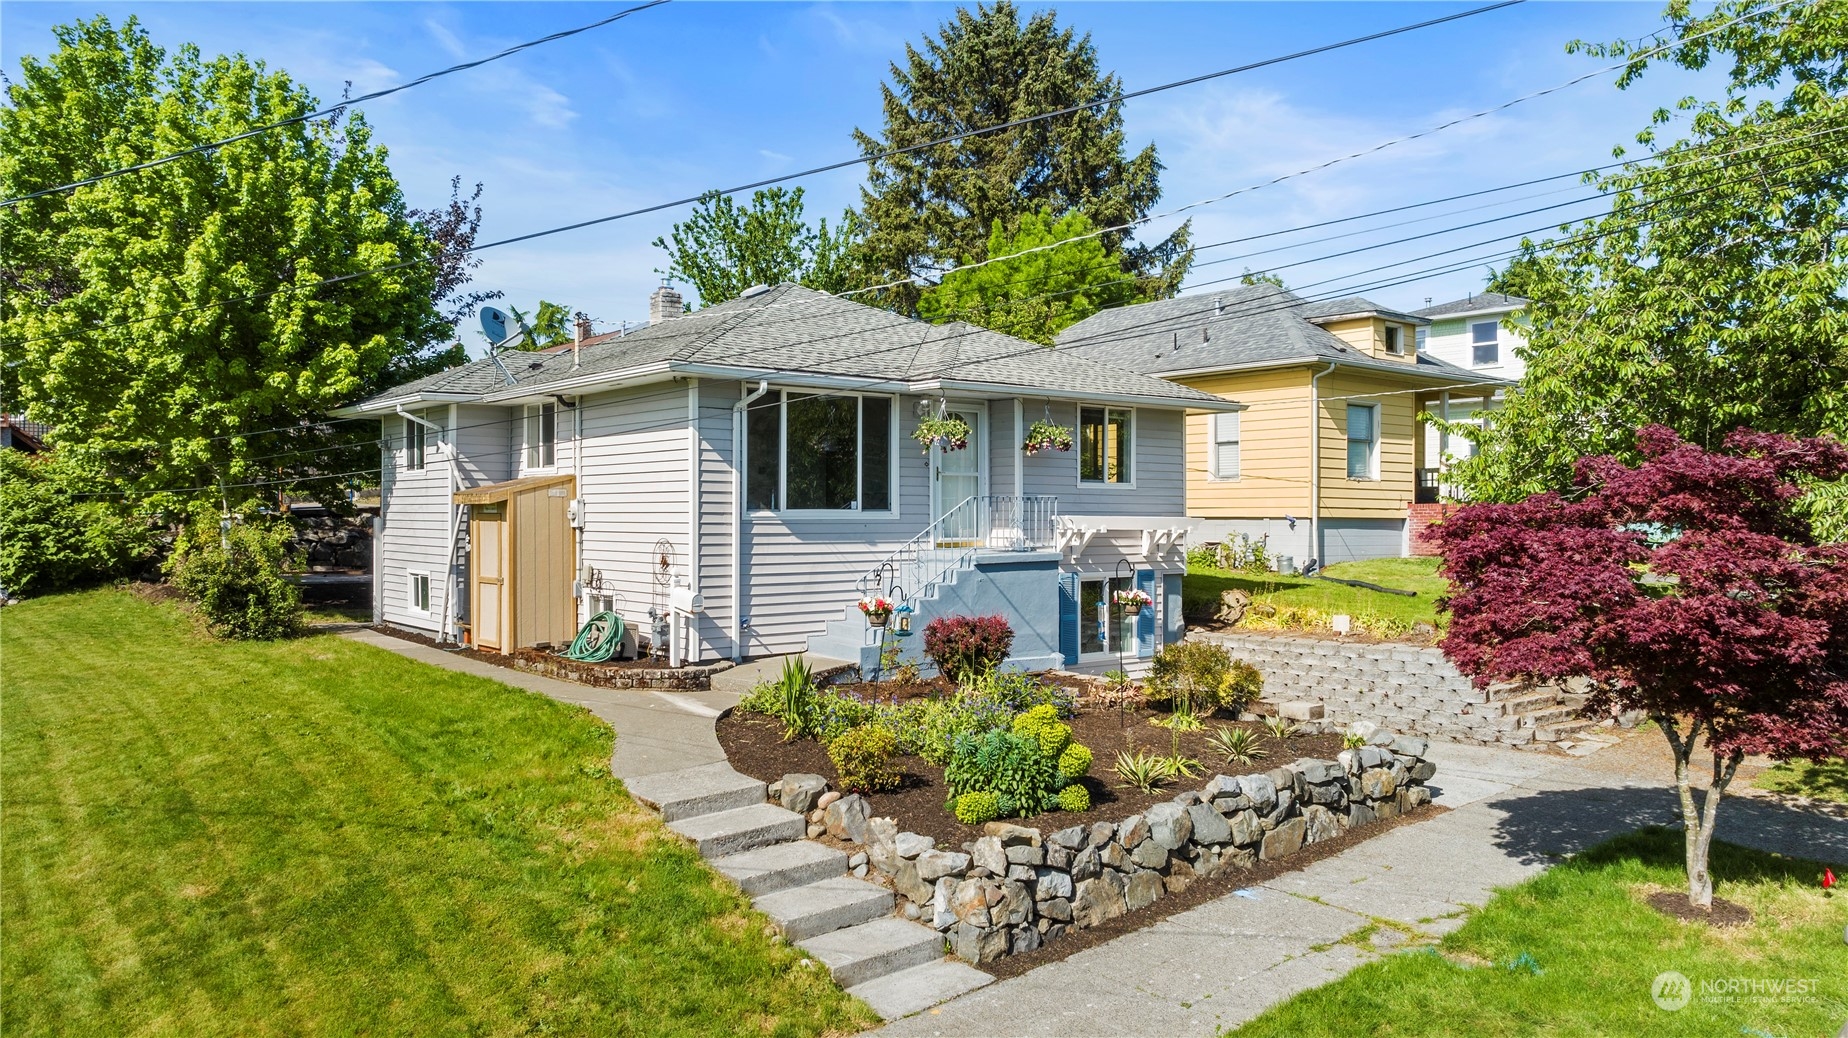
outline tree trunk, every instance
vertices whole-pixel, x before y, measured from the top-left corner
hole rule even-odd
[[[1676,787],[1684,823],[1685,867],[1690,905],[1710,910],[1714,891],[1709,864],[1711,843],[1719,804],[1742,759],[1738,752],[1723,758],[1716,753],[1713,757],[1711,783],[1697,809],[1690,773],[1691,760],[1702,726],[1699,719],[1693,720],[1684,736],[1673,717],[1654,718],[1667,737],[1675,756]]]

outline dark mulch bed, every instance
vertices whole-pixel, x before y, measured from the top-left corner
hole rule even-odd
[[[1448,812],[1448,808],[1427,804],[1387,822],[1375,822],[1342,832],[1334,838],[1306,845],[1288,858],[1258,862],[1250,868],[1236,870],[1224,876],[1197,879],[1180,892],[1167,894],[1142,909],[1119,916],[1094,927],[1068,929],[1063,936],[1031,952],[1008,955],[980,967],[1000,980],[1017,976],[1039,966],[1054,962],[1242,889],[1252,887],[1330,857],[1400,825],[1418,823]],[[1259,898],[1291,896],[1279,892],[1259,891]]]
[[[487,652],[471,647],[460,647],[453,643],[441,642],[425,634],[387,624],[379,624],[371,627],[378,632],[408,641],[441,649],[460,657],[510,669],[521,669],[518,660],[522,657],[540,657],[552,654],[543,650],[531,648],[517,650],[513,653]],[[666,659],[647,657],[639,660],[615,660],[594,664],[576,664],[590,668],[664,670],[669,669]]]
[[[1075,740],[1094,751],[1091,774],[1084,782],[1092,796],[1092,810],[1081,814],[1057,811],[1013,822],[1048,830],[1101,821],[1115,822],[1171,799],[1178,791],[1201,788],[1213,775],[1261,773],[1303,757],[1333,758],[1342,748],[1340,734],[1300,735],[1280,745],[1259,724],[1211,719],[1204,731],[1179,734],[1179,752],[1202,763],[1202,772],[1193,780],[1176,780],[1152,795],[1121,786],[1111,766],[1120,750],[1172,753],[1174,734],[1148,722],[1163,715],[1144,707],[1121,708],[1082,704],[1070,720]],[[787,773],[817,773],[834,782],[838,774],[818,740],[805,738],[784,742],[779,724],[762,716],[735,711],[718,721],[717,735],[733,768],[752,777],[773,783]],[[899,829],[932,837],[940,846],[956,848],[983,835],[981,827],[961,824],[944,807],[949,794],[940,768],[920,758],[906,755],[894,761],[904,780],[899,790],[867,796],[873,815],[895,818]],[[1206,743],[1209,732],[1220,725],[1259,731],[1269,756],[1250,764],[1229,764]],[[934,683],[896,690],[900,698],[945,691]],[[888,685],[865,686],[865,694],[891,699],[895,692]]]
[[[1747,907],[1714,896],[1710,910],[1692,904],[1685,891],[1660,891],[1649,896],[1646,900],[1651,907],[1664,914],[1688,922],[1697,922],[1720,928],[1749,925],[1754,917]]]

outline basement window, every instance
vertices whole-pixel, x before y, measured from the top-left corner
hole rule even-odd
[[[429,573],[413,572],[409,574],[408,607],[413,612],[427,615],[431,612],[431,585]]]

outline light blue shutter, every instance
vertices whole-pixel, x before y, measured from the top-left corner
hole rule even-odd
[[[1079,577],[1072,573],[1062,573],[1059,578],[1059,647],[1064,663],[1069,666],[1078,663],[1080,636]]]
[[[1183,604],[1183,574],[1168,574],[1163,577],[1164,592],[1162,604],[1164,633],[1163,644],[1172,644],[1178,642],[1184,637]]]
[[[1154,654],[1156,647],[1156,612],[1155,608],[1156,588],[1156,574],[1151,570],[1136,570],[1134,578],[1134,586],[1149,595],[1151,602],[1136,618],[1136,656],[1141,657],[1149,657]]]

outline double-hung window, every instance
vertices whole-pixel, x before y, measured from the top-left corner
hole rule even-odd
[[[557,422],[557,405],[553,403],[526,405],[524,418],[525,468],[530,469],[543,469],[553,467],[556,459],[555,455]]]
[[[1129,409],[1094,407],[1080,407],[1079,412],[1079,481],[1112,484],[1129,484],[1133,482],[1131,459],[1133,455],[1133,412]]]
[[[1472,349],[1472,366],[1477,367],[1491,367],[1499,364],[1499,322],[1495,321],[1474,322],[1470,326]]]
[[[753,510],[888,511],[893,507],[893,423],[895,412],[892,397],[785,392],[752,403],[747,420],[746,504]]]
[[[1378,476],[1378,404],[1347,404],[1348,476],[1349,480],[1376,480]]]
[[[1212,433],[1209,462],[1210,478],[1220,480],[1235,480],[1240,478],[1241,457],[1240,452],[1240,413],[1232,412],[1211,415],[1209,419]]]

